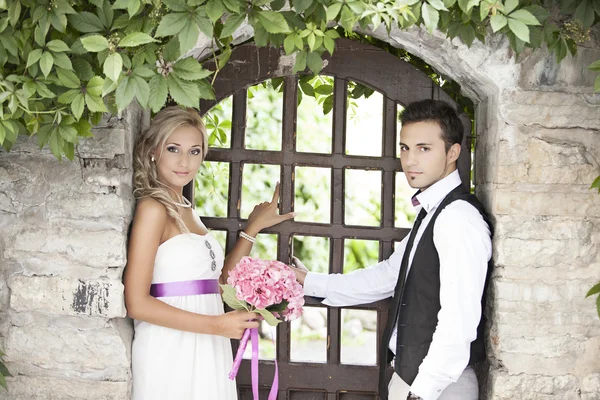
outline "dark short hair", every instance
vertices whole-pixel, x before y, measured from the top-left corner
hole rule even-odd
[[[419,122],[435,122],[440,126],[442,133],[442,139],[445,143],[445,148],[447,152],[454,143],[462,144],[464,133],[462,124],[455,109],[449,103],[439,100],[428,99],[410,103],[402,112],[400,118],[402,125],[406,125]]]

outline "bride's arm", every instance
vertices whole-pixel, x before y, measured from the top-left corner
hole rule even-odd
[[[293,212],[281,215],[279,215],[278,205],[279,197],[279,183],[277,183],[271,202],[264,202],[255,206],[248,218],[248,222],[244,232],[254,238],[261,230],[280,223],[287,220],[294,218],[295,214]],[[219,280],[221,284],[225,284],[227,280],[230,271],[234,268],[241,258],[248,255],[252,248],[252,243],[249,241],[240,237],[232,250],[225,259],[224,266]]]
[[[128,314],[131,318],[174,329],[199,333],[220,335],[232,338],[241,338],[245,328],[257,327],[257,323],[247,321],[256,318],[256,314],[237,311],[217,316],[197,314],[179,309],[169,305],[149,295],[152,280],[155,257],[165,228],[168,220],[166,209],[158,201],[148,198],[139,201],[135,213],[128,250],[128,262],[124,273],[125,299]]]

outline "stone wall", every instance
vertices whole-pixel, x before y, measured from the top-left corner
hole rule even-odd
[[[133,327],[125,317],[121,277],[126,261],[126,236],[134,204],[131,185],[132,170],[131,165],[132,142],[146,116],[141,110],[131,107],[119,118],[106,119],[94,128],[94,137],[79,145],[79,160],[58,162],[48,150],[40,150],[32,139],[22,138],[9,153],[0,152],[0,292],[0,348],[5,350],[10,369],[15,378],[9,380],[10,393],[0,390],[0,399],[28,400],[37,399],[128,399],[130,383],[130,351]]]
[[[594,75],[584,68],[600,56],[600,39],[596,36],[573,58],[569,58],[557,65],[553,56],[542,50],[522,55],[516,61],[505,39],[492,38],[485,44],[475,43],[471,50],[458,41],[446,41],[439,32],[431,36],[420,29],[407,32],[392,31],[391,43],[419,56],[440,71],[458,82],[469,97],[477,102],[477,139],[475,173],[476,191],[493,215],[495,222],[494,255],[495,269],[488,299],[488,350],[489,366],[483,389],[484,398],[498,400],[527,399],[600,400],[600,322],[593,299],[584,299],[585,294],[600,278],[600,194],[588,188],[600,171],[600,94],[592,94]],[[386,33],[378,30],[374,35],[383,40]]]
[[[544,50],[515,57],[504,38],[493,37],[484,44],[476,42],[470,50],[458,41],[447,41],[439,31],[431,35],[416,28],[406,31],[393,30],[390,39],[384,29],[368,33],[419,56],[435,68],[460,83],[465,92],[477,105],[476,191],[495,219],[494,259],[496,266],[489,296],[488,356],[490,361],[483,390],[484,398],[498,400],[521,399],[600,400],[600,325],[593,299],[584,299],[585,292],[600,279],[600,196],[588,187],[600,171],[600,96],[592,93],[594,75],[584,67],[600,56],[600,42],[596,37],[575,56],[558,65]],[[0,391],[0,399],[128,399],[131,328],[124,315],[121,275],[125,260],[126,230],[132,214],[130,143],[145,116],[134,108],[117,120],[104,121],[96,130],[96,137],[80,147],[81,161],[57,163],[48,152],[39,150],[32,142],[23,139],[9,154],[0,152],[0,311],[0,347],[5,349],[11,370],[18,376],[10,381],[10,395]],[[240,29],[240,41],[252,35],[246,25]],[[206,53],[200,45],[194,54]]]

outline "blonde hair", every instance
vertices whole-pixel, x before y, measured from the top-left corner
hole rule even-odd
[[[198,112],[191,108],[182,108],[178,106],[170,106],[159,111],[153,119],[150,125],[136,140],[133,155],[133,166],[134,170],[133,181],[134,189],[133,194],[137,200],[148,197],[157,200],[166,208],[168,216],[173,219],[180,230],[185,233],[189,231],[178,211],[177,207],[169,194],[170,187],[159,181],[156,166],[160,159],[153,162],[151,158],[155,149],[162,149],[170,136],[176,129],[186,126],[196,128],[202,135],[202,162],[205,158],[208,148],[208,136],[206,128]]]

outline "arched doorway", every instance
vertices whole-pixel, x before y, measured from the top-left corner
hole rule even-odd
[[[279,49],[261,48],[248,44],[236,48],[224,69],[220,71],[214,83],[217,100],[201,102],[200,109],[203,114],[224,99],[232,96],[233,111],[232,116],[231,141],[227,148],[211,149],[206,160],[228,164],[229,175],[228,202],[226,216],[218,218],[202,218],[209,228],[227,232],[227,251],[231,249],[244,222],[240,211],[244,166],[250,164],[264,164],[278,166],[281,185],[281,213],[293,211],[297,168],[324,168],[330,171],[329,221],[317,223],[294,221],[281,224],[266,231],[277,236],[277,259],[289,263],[294,249],[294,238],[298,236],[326,238],[329,246],[329,264],[327,270],[331,273],[344,273],[344,248],[347,241],[360,240],[377,242],[379,260],[386,259],[392,254],[395,242],[400,241],[409,231],[408,227],[398,227],[395,223],[396,176],[402,172],[396,152],[398,108],[411,102],[428,98],[441,99],[453,104],[453,100],[425,74],[406,62],[376,47],[340,38],[334,55],[328,59],[321,74],[333,77],[333,87],[331,149],[323,154],[297,150],[297,132],[298,80],[303,74],[294,74],[292,70],[293,61]],[[290,324],[280,324],[277,330],[275,355],[279,368],[279,399],[346,399],[377,399],[378,373],[377,360],[360,365],[344,362],[342,355],[342,316],[346,309],[329,308],[326,313],[326,355],[322,362],[304,362],[289,356],[293,353]],[[277,150],[256,150],[246,147],[246,132],[248,93],[249,87],[273,78],[283,78],[283,101],[280,145]],[[352,82],[361,83],[382,95],[381,132],[371,135],[381,141],[381,152],[377,155],[355,155],[347,153],[346,132],[348,88]],[[374,171],[380,186],[380,217],[376,226],[365,226],[349,222],[345,202],[345,192],[350,183],[348,171]],[[376,312],[376,348],[387,318],[388,300],[349,308]],[[238,377],[241,399],[251,399],[249,362],[243,361]],[[274,371],[273,361],[261,360],[259,382],[266,396]],[[465,138],[459,168],[463,182],[469,187],[471,162],[469,148]],[[467,139],[471,135],[471,120],[462,114]],[[307,306],[322,307],[316,299],[307,299]],[[194,198],[191,186],[185,195]],[[207,68],[214,69],[209,60]],[[379,351],[374,348],[375,358]]]

